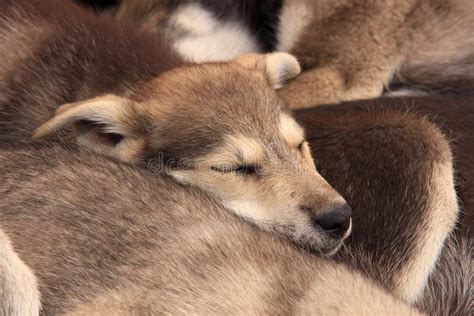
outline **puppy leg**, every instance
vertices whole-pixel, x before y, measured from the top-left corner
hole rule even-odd
[[[391,67],[376,67],[383,69],[374,69],[375,67],[369,67],[363,71],[353,74],[348,74],[339,67],[329,65],[327,66],[319,67],[308,70],[293,80],[280,91],[280,95],[292,109],[303,108],[325,104],[335,104],[346,101],[375,98],[381,96],[385,86],[392,75]]]

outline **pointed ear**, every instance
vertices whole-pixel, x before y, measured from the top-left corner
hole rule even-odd
[[[293,78],[300,74],[301,68],[296,58],[288,53],[277,52],[279,53],[259,54],[247,54],[236,57],[235,62],[248,69],[251,69],[263,72],[268,81],[273,88],[278,89],[284,86],[288,80]]]
[[[105,95],[99,97],[75,103],[66,104],[59,107],[53,117],[33,132],[32,139],[36,140],[48,137],[67,127],[71,126],[75,127],[77,140],[78,144],[87,148],[127,162],[135,162],[140,158],[145,142],[143,134],[138,133],[136,128],[138,119],[133,102],[128,99],[112,95]]]

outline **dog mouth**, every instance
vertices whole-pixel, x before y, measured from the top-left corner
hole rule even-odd
[[[315,229],[313,225],[305,223],[297,224],[283,224],[277,225],[274,223],[265,223],[252,221],[251,219],[246,219],[248,220],[260,228],[280,236],[280,237],[291,241],[299,247],[313,253],[318,253],[324,256],[331,256],[337,253],[343,245],[344,240],[351,234],[352,228],[352,220],[351,220],[347,229],[342,236],[338,237],[329,235],[324,233],[319,230]]]
[[[352,231],[352,220],[347,229],[342,236],[338,237],[327,235],[316,230],[306,231],[306,233],[300,233],[294,226],[286,227],[282,232],[280,229],[280,233],[288,237],[299,246],[311,252],[320,254],[328,257],[332,256],[338,252],[343,245],[345,240],[349,237]]]
[[[344,240],[343,238],[335,238],[324,236],[317,232],[312,233],[304,235],[295,233],[296,234],[290,234],[286,229],[284,233],[280,230],[278,233],[284,238],[289,239],[299,247],[304,249],[312,253],[316,253],[320,254],[324,256],[331,256],[337,253],[339,249],[343,246]]]
[[[340,250],[344,243],[343,240],[339,240],[341,241],[334,243],[334,244],[324,248],[319,251],[323,256],[330,257],[334,255]]]
[[[301,243],[300,245],[307,250],[313,253],[315,253],[328,257],[330,257],[334,255],[340,250],[344,243],[345,242],[341,239],[332,239],[334,240],[322,242],[320,241],[316,243]]]
[[[332,238],[327,242],[327,246],[321,249],[320,253],[328,257],[332,256],[338,252],[344,244],[344,242],[350,235],[352,231],[352,220],[351,218],[349,225],[349,226],[342,236],[343,237],[337,238]]]

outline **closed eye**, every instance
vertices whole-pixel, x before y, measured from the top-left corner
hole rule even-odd
[[[257,172],[257,167],[254,165],[237,165],[235,166],[213,166],[212,165],[211,170],[218,172],[225,173],[235,173],[243,175],[249,175],[256,174]]]

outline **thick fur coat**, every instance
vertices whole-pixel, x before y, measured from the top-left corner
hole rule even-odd
[[[34,272],[38,279],[44,312],[69,311],[73,314],[102,313],[120,310],[125,313],[142,312],[257,312],[268,313],[296,311],[353,313],[408,312],[407,308],[386,295],[386,290],[405,300],[415,301],[422,293],[437,256],[427,257],[440,231],[421,229],[434,224],[440,229],[440,216],[456,217],[456,204],[449,210],[440,206],[447,201],[439,196],[439,192],[454,194],[435,174],[422,172],[445,165],[444,159],[448,159],[447,174],[452,172],[449,166],[450,154],[445,140],[433,125],[409,115],[392,113],[370,113],[359,115],[356,120],[340,116],[332,117],[333,124],[327,125],[331,116],[324,116],[311,124],[319,131],[309,138],[321,156],[321,168],[326,169],[335,186],[343,190],[355,207],[353,237],[334,261],[310,255],[249,225],[218,207],[218,202],[196,190],[176,185],[174,181],[88,153],[71,152],[55,147],[20,150],[3,154],[1,225],[10,237],[20,257]],[[372,172],[363,183],[358,174],[371,167]],[[379,147],[368,161],[364,151],[374,147]],[[394,221],[406,220],[409,225],[393,226]],[[349,132],[355,137],[341,137],[339,133]],[[380,128],[379,133],[370,133],[374,125]],[[354,172],[347,172],[347,164],[353,164]],[[368,145],[354,144],[353,139],[357,139]],[[345,283],[341,285],[341,274],[345,275]],[[345,154],[339,159],[332,159],[338,154]],[[358,189],[371,193],[357,194]],[[371,204],[370,196],[378,197]],[[382,190],[388,186],[395,190]]]
[[[474,8],[470,0],[431,0],[427,1],[411,0],[382,1],[374,0],[298,0],[274,1],[270,6],[266,1],[253,6],[246,6],[247,1],[235,1],[232,6],[219,5],[222,1],[180,1],[178,5],[169,6],[166,1],[153,0],[123,1],[117,12],[118,18],[139,20],[150,29],[156,29],[157,25],[166,30],[175,47],[185,58],[196,61],[229,59],[240,53],[252,51],[284,51],[293,53],[302,64],[303,73],[280,93],[293,108],[378,97],[386,92],[408,89],[417,93],[450,92],[471,92],[473,85],[472,75],[474,60],[472,33],[474,29]],[[158,12],[161,18],[159,23],[149,17]],[[266,33],[255,32],[255,25],[259,25]],[[258,13],[259,19],[252,19]]]

